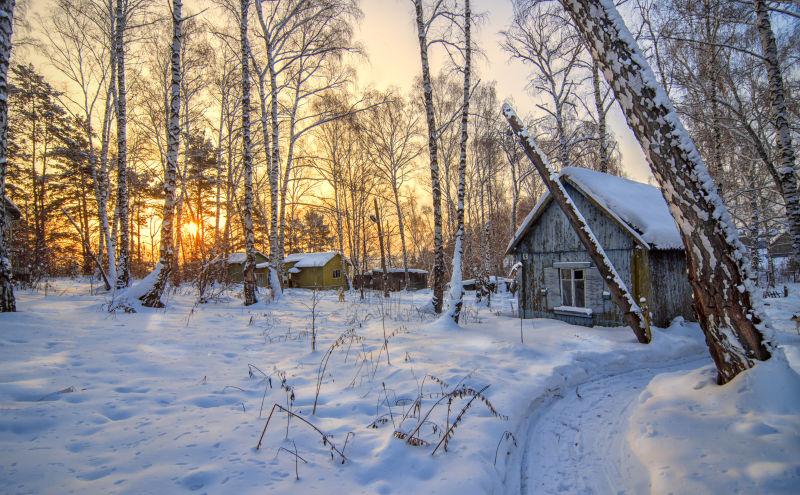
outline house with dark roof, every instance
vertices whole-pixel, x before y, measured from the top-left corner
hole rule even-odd
[[[676,315],[694,321],[692,291],[688,279],[685,253],[678,229],[660,190],[649,185],[591,170],[567,166],[561,171],[560,178],[566,190],[587,222],[624,282],[637,300],[645,300],[654,325],[665,328]],[[581,325],[623,326],[622,315],[612,300],[605,282],[559,206],[546,193],[526,217],[509,243],[507,251],[520,264],[517,273],[519,315],[524,318],[554,318]]]

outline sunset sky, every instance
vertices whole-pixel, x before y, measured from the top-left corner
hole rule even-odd
[[[357,70],[359,85],[363,87],[372,86],[383,89],[393,85],[407,91],[421,72],[413,4],[410,0],[360,0],[363,16],[356,27],[356,37],[366,51],[367,59],[362,59]],[[472,0],[472,12],[482,17],[473,36],[483,54],[475,57],[476,69],[473,78],[485,81],[496,80],[499,99],[512,98],[519,115],[537,114],[533,97],[526,88],[531,69],[518,61],[512,61],[499,45],[501,39],[499,32],[509,25],[512,15],[512,0]],[[650,176],[644,157],[633,135],[625,123],[619,110],[615,105],[609,116],[610,127],[619,142],[625,171],[632,178],[646,182]],[[59,78],[47,67],[41,67],[46,63],[41,54],[26,51],[25,56],[52,78]],[[435,74],[443,64],[445,55],[442,47],[434,47],[431,54],[432,70]],[[31,20],[36,15],[45,13],[51,0],[30,0],[30,10]],[[184,0],[185,11],[192,13],[208,8],[209,0]],[[163,9],[167,8],[166,0],[154,0],[163,4]],[[215,10],[212,6],[205,15]]]
[[[405,89],[409,88],[421,71],[413,5],[410,0],[361,0],[361,7],[364,15],[357,28],[357,37],[366,50],[370,60],[358,72],[360,82],[383,88],[392,85]],[[496,79],[499,99],[511,97],[521,115],[536,112],[533,99],[526,89],[530,69],[517,61],[511,61],[506,53],[501,50],[499,32],[509,25],[512,15],[511,0],[473,0],[473,12],[484,13],[483,22],[478,26],[476,40],[484,55],[478,58],[477,78],[486,81]],[[620,144],[624,168],[629,176],[636,180],[647,181],[650,173],[639,145],[625,123],[619,110],[615,105],[610,116],[610,125]],[[433,53],[434,72],[438,69],[443,59]],[[434,52],[444,52],[439,48],[434,48]]]

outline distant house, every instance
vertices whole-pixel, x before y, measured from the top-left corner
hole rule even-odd
[[[294,253],[287,256],[283,261],[283,268],[287,276],[284,282],[288,287],[330,289],[346,286],[347,259],[337,252],[331,251],[329,252],[307,253]]]
[[[509,292],[512,283],[512,279],[492,275],[488,277],[487,288],[492,292]],[[478,279],[466,279],[461,282],[465,291],[472,291],[477,290],[480,280]]]
[[[354,277],[354,287],[360,288],[362,279],[365,288],[377,290],[383,290],[383,271],[379,268],[374,268],[362,276],[360,275]],[[403,268],[387,268],[387,280],[388,290],[392,292],[402,291],[405,287],[405,272]],[[409,290],[420,290],[427,287],[428,271],[421,269],[409,268]]]
[[[12,222],[19,220],[21,217],[21,212],[13,202],[6,196],[3,197],[4,204],[5,220],[4,225],[8,228],[11,226]]]
[[[660,190],[652,186],[586,169],[567,167],[561,171],[561,182],[586,220],[621,277],[636,299],[646,298],[655,326],[666,327],[676,315],[693,320],[692,295],[681,237]],[[620,312],[611,299],[605,283],[559,206],[546,194],[526,217],[509,244],[507,253],[521,263],[517,273],[519,309],[523,318],[542,317],[560,319],[574,324],[614,326],[624,324]]]
[[[242,252],[230,253],[226,261],[226,269],[229,282],[240,283],[244,282],[244,266],[246,259],[246,253]],[[256,275],[256,282],[257,286],[264,287],[268,286],[268,257],[259,251],[256,251],[255,255],[256,267],[255,271]]]

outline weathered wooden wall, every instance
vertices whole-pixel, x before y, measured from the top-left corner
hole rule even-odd
[[[681,316],[690,321],[696,321],[693,305],[692,290],[688,280],[687,267],[684,251],[679,250],[670,250],[666,251],[650,251],[650,275],[652,290],[651,299],[659,303],[651,306],[650,310],[653,314],[653,324],[660,327],[667,327],[671,320],[677,316]]]
[[[515,258],[523,263],[519,274],[519,304],[524,317],[555,317],[575,324],[611,326],[624,324],[620,312],[609,296],[604,282],[565,216],[554,202],[550,202],[516,249]],[[691,320],[691,293],[685,271],[686,267],[682,251],[649,251],[640,247],[629,233],[570,184],[564,183],[565,187],[587,221],[626,285],[630,288],[636,298],[645,297],[654,316],[654,325],[665,326],[673,316],[682,315]],[[558,269],[553,264],[560,262],[590,262],[590,267],[586,269],[586,303],[593,313],[592,317],[555,315],[551,308],[562,305],[561,289]]]

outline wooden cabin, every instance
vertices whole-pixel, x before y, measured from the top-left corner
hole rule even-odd
[[[561,181],[621,277],[636,299],[645,298],[655,326],[666,327],[674,317],[682,316],[688,320],[694,320],[692,291],[688,281],[686,260],[681,237],[660,190],[649,185],[587,169],[568,167],[561,171]],[[566,217],[550,195],[546,194],[526,217],[510,242],[507,251],[521,265],[517,271],[518,301],[521,318],[553,318],[581,325],[624,326],[621,314],[612,300],[605,283]]]
[[[8,230],[13,222],[19,220],[21,217],[21,213],[17,206],[7,196],[3,196],[3,210],[5,217],[4,224]]]
[[[244,266],[246,259],[246,253],[241,252],[230,253],[226,261],[227,276],[229,281],[235,283],[242,283],[244,280]],[[268,270],[268,257],[259,251],[256,251],[255,255],[256,267],[255,271],[256,275],[256,282],[257,286],[262,287],[268,286],[269,279]]]
[[[346,287],[346,273],[348,261],[339,252],[331,251],[329,252],[307,253],[294,253],[287,256],[283,261],[283,270],[286,275],[284,285],[295,288],[335,289],[341,287]]]
[[[357,275],[354,279],[354,288],[360,288],[363,279],[364,288],[379,290],[383,290],[383,274],[381,268],[375,268],[362,275]],[[397,292],[405,289],[405,272],[403,268],[387,268],[387,283],[389,292]],[[421,269],[409,268],[409,290],[419,290],[427,288],[428,271]]]

